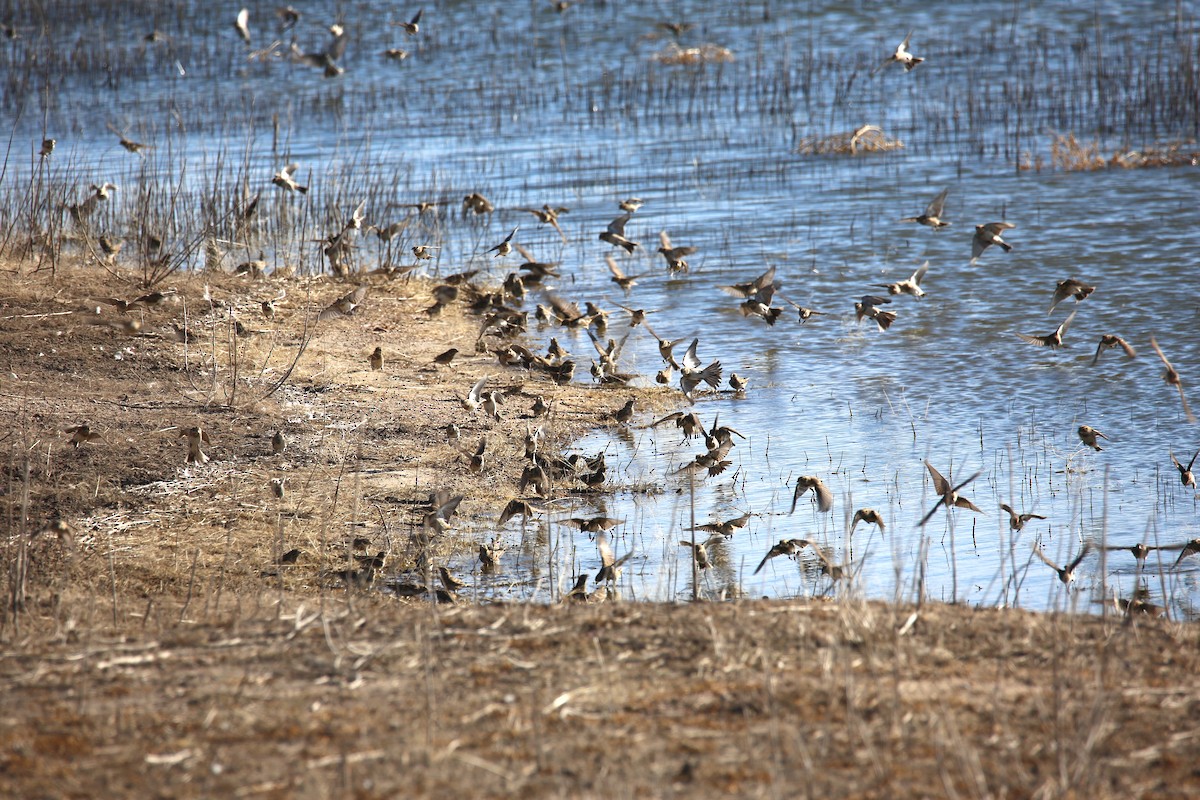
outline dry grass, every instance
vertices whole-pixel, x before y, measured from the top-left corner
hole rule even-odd
[[[735,62],[735,56],[730,49],[717,45],[708,43],[695,47],[683,48],[672,42],[663,50],[653,55],[650,60],[658,63],[668,65],[688,65],[730,63]]]
[[[871,125],[864,125],[854,130],[823,137],[807,137],[800,142],[796,151],[803,155],[829,155],[833,154],[856,155],[861,153],[882,152],[902,148],[904,143],[897,139],[891,139],[878,127]]]
[[[1103,156],[1100,141],[1080,142],[1073,133],[1053,135],[1050,145],[1050,162],[1053,169],[1065,171],[1091,171],[1117,167],[1128,169],[1181,166],[1196,166],[1200,157],[1200,151],[1186,149],[1195,147],[1195,142],[1177,142],[1153,146],[1140,150],[1117,151],[1107,157]],[[1045,165],[1041,157],[1026,152],[1019,165],[1022,170],[1041,171]]]

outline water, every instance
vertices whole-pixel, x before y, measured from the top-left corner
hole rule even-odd
[[[45,4],[46,29],[27,7],[11,16],[23,37],[0,47],[15,135],[0,193],[19,209],[34,174],[62,201],[79,202],[88,183],[110,180],[121,187],[96,223],[129,237],[146,217],[186,239],[212,221],[232,239],[222,215],[259,190],[267,202],[257,241],[233,248],[230,263],[264,248],[273,262],[300,258],[304,270],[320,269],[319,239],[366,197],[369,223],[388,224],[412,213],[403,204],[433,198],[447,203],[440,213],[415,219],[394,253],[420,242],[443,244],[436,270],[492,266],[481,253],[520,223],[519,240],[541,259],[562,261],[564,296],[653,309],[652,326],[666,338],[701,338],[700,355],[751,379],[747,398],[701,396],[694,408],[708,425],[715,415],[744,434],[726,474],[690,486],[674,471],[703,448],[679,443],[673,427],[577,442],[583,453],[606,449],[618,491],[604,510],[627,521],[612,532],[616,552],[635,551],[621,582],[625,595],[661,599],[691,596],[687,522],[756,514],[717,553],[699,588],[708,595],[736,586],[753,596],[828,593],[832,588],[809,553],[751,572],[773,542],[788,536],[818,540],[835,560],[853,559],[859,588],[871,597],[930,597],[986,604],[1090,608],[1108,587],[1128,596],[1139,577],[1127,552],[1085,559],[1078,594],[1067,597],[1051,571],[1030,557],[1035,540],[1061,564],[1087,539],[1168,544],[1198,537],[1196,497],[1180,484],[1167,452],[1187,460],[1200,444],[1148,343],[1154,334],[1188,384],[1200,364],[1192,275],[1200,178],[1195,168],[1079,172],[1016,170],[1017,161],[1047,156],[1053,130],[1102,141],[1102,153],[1195,137],[1199,122],[1194,9],[1151,2],[1042,9],[1040,4],[894,4],[883,18],[876,3],[582,4],[559,13],[545,3],[427,3],[417,38],[387,24],[414,11],[370,2],[307,4],[295,32],[282,33],[267,10],[251,12],[252,48],[325,48],[328,24],[339,18],[351,34],[339,79],[277,58],[251,62],[231,26],[236,10],[189,3]],[[555,524],[547,551],[513,548],[519,595],[545,596],[547,581],[597,566],[593,543]],[[717,286],[749,279],[777,264],[783,297],[827,313],[801,327],[790,309],[774,328],[742,316]],[[617,213],[616,200],[635,195],[647,201],[626,232],[644,248],[620,261],[628,274],[648,273],[628,296],[609,281],[597,235]],[[852,302],[877,284],[904,279],[927,260],[926,298],[896,297],[897,323],[886,333],[854,322]],[[907,146],[887,154],[815,157],[794,152],[802,138],[842,132],[875,123]],[[1055,283],[1069,276],[1094,283],[1059,351],[1033,348],[1014,334],[1050,332],[1075,306],[1072,300],[1046,315]],[[924,459],[957,480],[981,473],[964,491],[985,513],[938,512],[924,529],[915,525],[933,503]],[[656,22],[689,20],[681,45],[719,44],[734,53],[734,63],[693,67],[656,63],[673,39]],[[1170,570],[1161,581],[1151,556],[1149,590],[1189,616],[1199,595],[1193,570]],[[969,264],[973,224],[1002,219],[1014,222],[1012,254],[991,250]],[[833,513],[819,515],[806,497],[789,516],[792,481],[803,474],[821,475],[837,497]],[[655,247],[664,228],[675,242],[700,247],[688,274],[670,280]],[[661,366],[652,338],[636,331],[626,348],[625,365],[648,376]],[[946,230],[899,224],[947,186]],[[911,51],[928,59],[910,74],[895,66],[871,73],[911,28]],[[313,190],[304,199],[275,192],[268,180],[288,160]],[[488,219],[462,220],[456,205],[470,191],[482,191],[501,210]],[[516,207],[570,206],[562,221],[570,243]],[[1140,351],[1134,362],[1111,350],[1089,367],[1099,335],[1122,334]],[[886,536],[861,524],[849,540],[849,516],[864,505],[884,513]],[[1011,536],[999,503],[1047,516]],[[1110,436],[1100,454],[1082,448],[1074,431],[1085,422]],[[33,155],[44,133],[60,142],[41,174]],[[154,147],[139,157],[121,150],[109,128]],[[138,199],[179,189],[173,214]],[[585,360],[588,339],[549,329]],[[373,267],[386,253],[365,244],[359,260]],[[399,65],[381,57],[389,46],[412,51]],[[142,41],[152,28],[168,35],[162,44]],[[598,408],[624,401],[598,390]]]

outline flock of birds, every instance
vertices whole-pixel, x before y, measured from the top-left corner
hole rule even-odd
[[[439,278],[426,314],[434,316],[456,302],[483,319],[474,351],[495,356],[502,367],[538,374],[559,385],[573,381],[578,361],[552,336],[544,356],[521,342],[530,322],[523,306],[529,292],[541,293],[533,314],[537,324],[587,334],[595,352],[589,371],[595,383],[623,386],[638,378],[620,364],[628,337],[642,328],[656,341],[663,365],[653,378],[661,386],[677,381],[681,396],[690,405],[705,386],[714,394],[721,392],[723,369],[720,361],[703,362],[696,337],[677,358],[675,349],[687,340],[661,337],[648,322],[649,310],[616,303],[629,319],[621,339],[608,338],[609,312],[593,301],[580,306],[561,297],[550,284],[560,276],[556,263],[539,261],[518,241],[519,224],[500,241],[475,256],[496,263],[516,252],[525,260],[495,289],[475,278],[492,270],[477,269]],[[553,409],[540,394],[530,407],[524,443],[527,464],[515,486],[516,495],[499,516],[496,531],[517,516],[527,519],[550,511],[556,491],[593,491],[606,485],[608,468],[603,451],[593,456],[557,452],[548,446],[540,423]],[[706,448],[674,471],[675,476],[698,479],[720,475],[732,464],[729,455],[741,433],[714,420],[707,428],[693,409],[670,413],[648,427],[675,425],[686,443],[702,436]],[[802,325],[825,313],[787,300],[773,266],[748,281],[719,287],[739,300],[739,313],[774,326],[790,305]],[[565,599],[595,601],[607,598],[632,552],[616,557],[608,532],[624,520],[600,516],[564,521],[595,538],[599,561],[592,592],[587,590],[588,573],[579,574]],[[410,230],[411,218],[387,225],[366,224],[366,202],[357,205],[342,227],[325,238],[321,246],[331,272],[346,279],[355,275],[356,237],[370,231],[386,244]],[[424,508],[416,565],[422,575],[439,574],[444,598],[452,598],[464,584],[430,558],[432,542],[450,526],[462,497],[435,491]],[[871,320],[882,333],[899,318],[892,306],[894,296],[925,297],[922,283],[930,267],[927,261],[905,279],[875,286],[887,292],[861,295],[853,304],[856,321]],[[1073,277],[1057,282],[1048,314],[1070,299],[1075,307],[1050,334],[1017,334],[1030,345],[1061,348],[1080,306],[1097,288]],[[790,537],[773,544],[756,567],[755,575],[777,556],[796,558],[806,549],[816,555],[818,571],[834,581],[853,577],[857,565],[835,563],[816,541]],[[691,550],[695,575],[712,566],[711,548],[747,525],[753,513],[695,526],[710,538],[679,542]],[[643,203],[638,197],[619,201],[619,213],[596,238],[628,256],[644,246],[628,231]],[[982,511],[961,493],[977,476],[954,482],[925,462],[938,501],[918,523],[924,527],[940,509]],[[510,394],[489,387],[491,377],[483,377],[458,399],[466,414],[500,421]],[[323,68],[326,75],[338,76],[347,38],[343,25],[330,27],[334,40],[321,52],[303,52],[293,39],[287,51],[292,61]],[[1008,253],[1014,247],[1002,238],[1017,227],[1009,221],[975,224],[971,245],[971,264],[993,247]],[[789,515],[808,491],[819,513],[831,512],[835,497],[818,475],[797,476]],[[315,314],[317,323],[354,316],[370,292],[364,282]],[[685,275],[697,247],[675,245],[663,229],[657,247],[670,277]],[[105,183],[91,186],[86,198],[65,210],[82,227],[118,187]],[[948,188],[936,195],[920,214],[900,219],[939,231],[952,225],[944,217]],[[361,555],[358,568],[329,572],[353,585],[369,585],[383,564],[383,554]],[[436,256],[437,243],[417,241],[410,246],[413,264],[395,267],[390,261],[369,274],[405,275]],[[560,218],[570,210],[548,204],[514,210],[532,215],[539,226],[550,226],[568,243]],[[1180,552],[1175,563],[1200,550],[1200,538],[1156,548],[1142,544],[1105,549],[1130,551],[1140,562],[1154,549]],[[1032,554],[1053,568],[1064,585],[1073,582],[1080,563],[1097,545],[1088,542],[1064,568],[1050,561],[1036,544]],[[204,464],[208,433],[197,426],[179,431],[187,441],[187,463]],[[1178,391],[1187,420],[1194,422],[1179,375],[1152,336],[1149,342],[1165,367],[1163,379]],[[491,459],[487,435],[463,451],[468,471],[485,471]],[[911,32],[877,70],[898,63],[907,73],[926,60],[909,51]],[[298,164],[288,163],[270,181],[280,191],[303,195],[309,190],[297,180]],[[611,254],[604,257],[613,283],[628,296],[643,274],[629,275]],[[477,191],[462,198],[462,215],[490,218],[496,207]],[[494,573],[503,550],[498,535],[478,548],[481,572]],[[1125,338],[1108,332],[1100,338],[1092,363],[1107,349],[1118,347],[1131,359],[1138,354]],[[132,300],[103,299],[121,314],[162,300],[155,292]],[[259,194],[235,211],[235,228],[245,230],[258,214]],[[861,522],[885,530],[883,515],[872,508],[856,509],[849,533]],[[1076,431],[1081,442],[1099,452],[1104,433],[1083,424]],[[234,272],[253,278],[264,276],[267,262],[261,257],[238,265]],[[67,431],[76,447],[98,439],[85,422]],[[620,426],[635,419],[635,398],[607,415]],[[1003,503],[1014,532],[1041,515],[1017,511]],[[252,42],[249,11],[241,9],[233,26],[248,45]],[[102,235],[96,241],[107,263],[113,263],[121,245]],[[1186,467],[1171,454],[1184,486],[1195,487],[1194,456]],[[421,10],[410,19],[394,24],[413,37],[421,32]],[[414,217],[436,212],[445,200],[411,203]],[[294,27],[300,15],[289,7],[278,11],[284,31]],[[745,394],[749,382],[735,373],[727,379],[730,393]],[[459,351],[454,347],[434,359],[434,367],[449,367]],[[384,369],[383,347],[376,347],[368,359],[372,370]],[[259,301],[263,317],[273,319],[277,297]],[[395,583],[398,593],[425,593],[420,584]],[[252,58],[280,55],[280,42],[274,41]],[[120,134],[122,147],[136,154],[146,147]],[[287,444],[281,431],[272,438],[272,453],[282,453]],[[461,428],[455,423],[446,432],[451,441],[460,441]],[[142,247],[160,255],[166,247],[158,240]],[[187,342],[194,334],[176,324],[178,340]],[[56,142],[47,138],[40,153],[48,159]],[[1143,599],[1129,609],[1149,611],[1156,607]],[[295,563],[300,551],[285,553],[280,563]],[[272,492],[283,495],[283,479],[273,480]]]

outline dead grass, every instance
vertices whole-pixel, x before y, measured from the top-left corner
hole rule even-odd
[[[1073,133],[1053,135],[1050,145],[1050,168],[1065,171],[1091,171],[1112,168],[1134,169],[1177,166],[1195,166],[1200,158],[1200,151],[1195,150],[1196,142],[1176,142],[1153,146],[1139,150],[1115,151],[1109,156],[1104,156],[1099,141],[1080,142]],[[1022,170],[1041,171],[1045,165],[1042,157],[1026,152],[1019,165]]]
[[[829,155],[833,154],[856,155],[861,153],[882,152],[902,148],[904,143],[899,140],[887,137],[883,130],[873,125],[864,125],[854,130],[822,137],[807,137],[800,142],[796,151],[803,155]]]

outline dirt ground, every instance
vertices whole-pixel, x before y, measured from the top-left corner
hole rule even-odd
[[[163,303],[122,313],[106,299],[141,296],[135,275],[95,266],[37,273],[11,265],[0,301],[0,432],[5,454],[3,492],[4,615],[0,633],[0,797],[302,797],[482,796],[1057,797],[1200,797],[1200,640],[1195,626],[1152,617],[1045,615],[954,606],[897,607],[844,596],[832,601],[740,601],[716,604],[434,602],[403,575],[479,547],[479,540],[422,536],[424,504],[434,488],[464,494],[459,515],[482,520],[515,495],[530,405],[539,394],[552,404],[544,447],[561,448],[635,396],[645,408],[672,407],[671,392],[563,385],[474,353],[482,318],[467,312],[465,295],[431,317],[432,281],[375,276],[357,313],[316,322],[316,313],[355,288],[352,282],[172,275]],[[506,395],[503,421],[467,413],[458,400],[484,374]],[[355,537],[387,558],[372,586],[356,586]],[[189,426],[205,429],[207,464],[185,464]],[[74,446],[66,430],[86,422],[96,439]],[[463,351],[448,368],[430,362],[451,345]],[[471,454],[486,436],[484,469],[470,470]],[[368,353],[382,347],[384,369],[371,370]],[[275,319],[264,318],[260,303],[278,297]],[[279,429],[288,446],[272,455],[271,436]],[[410,598],[379,590],[402,582]],[[452,421],[462,429],[457,444],[445,432]],[[294,565],[277,562],[292,549],[301,551]]]

